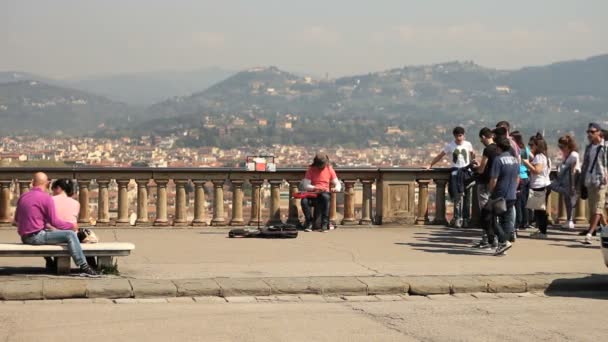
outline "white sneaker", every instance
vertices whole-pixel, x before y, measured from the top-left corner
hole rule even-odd
[[[591,234],[587,234],[585,237],[585,238],[583,242],[584,244],[588,244],[588,245],[592,244],[592,236]]]
[[[573,221],[568,221],[564,223],[561,228],[564,229],[570,230],[574,230],[575,229],[575,225]]]
[[[512,244],[508,241],[507,241],[504,243],[499,245],[496,250],[494,256],[504,255],[506,251],[512,247]]]

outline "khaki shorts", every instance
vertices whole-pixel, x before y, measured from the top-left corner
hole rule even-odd
[[[604,214],[604,209],[606,205],[606,187],[607,186],[603,185],[599,187],[600,188],[591,186],[587,189],[588,193],[589,213],[590,216],[599,214],[602,215]]]

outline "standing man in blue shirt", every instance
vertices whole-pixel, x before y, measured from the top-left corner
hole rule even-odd
[[[506,211],[498,215],[498,224],[494,224],[495,234],[498,238],[499,243],[495,253],[496,256],[504,255],[506,251],[512,247],[509,237],[514,230],[515,222],[515,207],[518,184],[519,184],[519,160],[512,154],[510,141],[506,137],[502,137],[496,140],[497,148],[499,155],[494,161],[492,167],[490,175],[489,190],[492,194],[492,199],[504,198],[506,205]]]

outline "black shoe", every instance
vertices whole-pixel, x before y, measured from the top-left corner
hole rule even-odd
[[[98,273],[87,264],[84,264],[86,265],[80,267],[80,276],[87,277],[98,277],[102,276]]]

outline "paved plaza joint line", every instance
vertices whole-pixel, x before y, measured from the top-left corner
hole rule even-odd
[[[451,295],[474,293],[517,293],[534,292],[557,293],[582,292],[608,292],[608,275],[574,273],[558,274],[544,274],[452,276],[416,276],[398,277],[394,276],[334,277],[217,278],[165,280],[149,279],[127,279],[116,277],[96,279],[71,278],[15,279],[0,280],[0,300],[9,301],[73,299],[81,298],[128,299],[217,297],[215,298],[257,297],[298,295],[346,296],[379,296],[402,295],[418,296]]]

